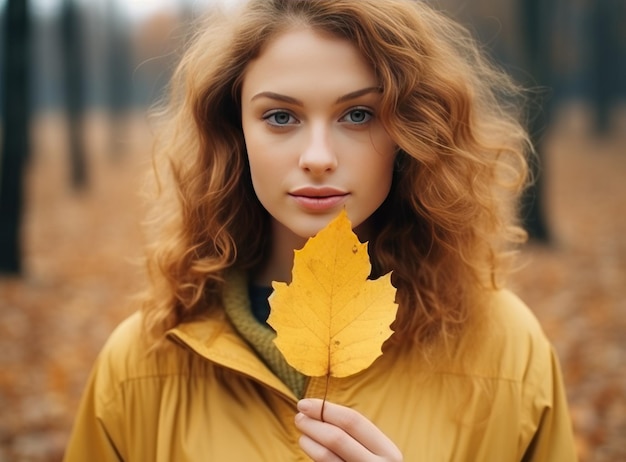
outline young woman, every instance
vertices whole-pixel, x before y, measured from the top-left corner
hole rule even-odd
[[[417,461],[575,461],[570,422],[558,364],[550,344],[526,306],[502,286],[513,248],[525,236],[515,221],[515,201],[526,180],[528,141],[511,104],[518,91],[507,78],[487,63],[464,30],[421,2],[400,0],[252,0],[230,15],[210,18],[199,31],[177,70],[160,134],[158,154],[165,165],[154,223],[159,229],[148,255],[152,283],[141,309],[114,332],[101,353],[88,384],[66,454],[66,461]],[[360,240],[369,242],[373,279],[392,270],[399,311],[383,355],[361,374],[331,381],[322,421],[320,413],[326,378],[305,377],[289,366],[271,342],[275,334],[266,324],[271,281],[290,281],[294,252],[345,208]]]

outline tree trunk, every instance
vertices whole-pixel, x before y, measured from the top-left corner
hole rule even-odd
[[[79,190],[84,189],[87,184],[87,176],[86,155],[83,136],[84,100],[83,55],[82,42],[84,38],[80,31],[80,20],[78,8],[73,0],[63,0],[61,31],[63,50],[64,79],[65,87],[66,107],[69,126],[69,141],[71,176],[71,183],[74,189]]]
[[[29,127],[30,105],[29,92],[30,42],[28,10],[27,0],[8,0],[6,6],[4,30],[4,72],[3,91],[4,95],[2,112],[3,116],[2,146],[0,172],[0,273],[19,275],[22,269],[20,229],[23,205],[23,173],[29,147]]]
[[[553,0],[519,0],[522,11],[526,66],[534,82],[527,82],[530,86],[541,89],[531,103],[532,112],[529,119],[528,129],[537,153],[537,157],[531,164],[531,173],[535,181],[522,197],[521,210],[524,225],[531,239],[542,242],[548,242],[550,237],[545,215],[545,197],[544,190],[545,174],[544,133],[550,119],[552,103],[547,89],[551,82],[551,33],[553,21]]]
[[[611,117],[613,107],[619,95],[620,85],[624,85],[624,55],[620,53],[620,42],[624,41],[624,4],[623,0],[595,0],[591,6],[591,13],[592,20],[590,37],[591,49],[591,63],[593,99],[595,104],[595,113],[594,128],[597,135],[604,136],[609,134],[611,130]]]
[[[107,46],[106,50],[107,68],[107,100],[110,132],[108,149],[112,160],[117,161],[121,159],[125,152],[127,145],[125,141],[127,137],[128,127],[128,115],[132,106],[132,63],[133,59],[132,52],[132,41],[128,32],[131,28],[128,24],[124,24],[124,20],[114,0],[108,0],[106,17],[107,31]]]

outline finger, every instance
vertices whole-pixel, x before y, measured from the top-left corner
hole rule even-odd
[[[340,457],[335,454],[329,449],[308,436],[306,435],[301,435],[299,442],[300,446],[307,456],[309,456],[314,462],[345,462]]]
[[[374,454],[387,457],[391,456],[391,460],[401,460],[401,455],[398,449],[392,441],[379,429],[372,422],[356,411],[350,408],[329,402],[325,402],[324,407],[324,421],[341,429],[357,441],[370,452]],[[319,399],[303,399],[298,404],[298,408],[300,412],[311,418],[316,419],[320,418],[323,401]]]
[[[335,460],[332,456],[336,457],[340,460],[357,461],[365,461],[370,460],[375,456],[363,446],[363,445],[339,427],[327,422],[323,422],[317,419],[308,417],[302,413],[298,413],[295,419],[296,427],[302,432],[304,437],[301,441],[301,446],[310,457],[317,461]]]

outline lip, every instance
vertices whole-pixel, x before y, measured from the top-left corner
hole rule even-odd
[[[289,192],[289,194],[300,207],[312,211],[323,211],[334,208],[344,202],[349,195],[346,191],[330,187],[302,187]]]

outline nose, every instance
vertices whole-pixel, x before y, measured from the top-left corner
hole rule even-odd
[[[334,171],[337,166],[337,157],[334,151],[332,144],[331,134],[329,129],[321,124],[311,127],[306,144],[300,156],[299,163],[300,168],[312,174],[318,175]]]

